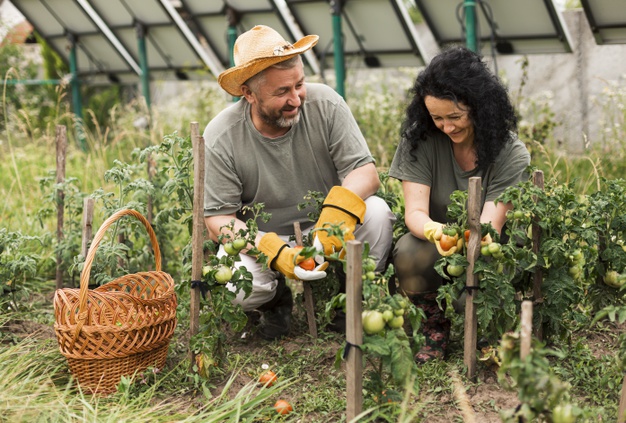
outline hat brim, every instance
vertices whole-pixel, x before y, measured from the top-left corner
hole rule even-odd
[[[242,96],[242,92],[241,87],[248,79],[269,67],[275,64],[289,59],[297,55],[304,53],[316,45],[319,39],[318,35],[307,35],[293,44],[293,48],[289,50],[287,54],[276,56],[260,57],[240,65],[227,69],[218,76],[218,83],[225,91],[234,96]]]

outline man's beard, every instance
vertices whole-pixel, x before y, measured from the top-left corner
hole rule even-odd
[[[301,114],[302,105],[304,104],[304,100],[302,100],[297,115],[293,117],[289,118],[285,118],[282,114],[282,110],[280,110],[274,115],[269,114],[265,112],[262,108],[259,108],[258,114],[261,119],[267,124],[274,127],[279,128],[289,128],[293,126],[299,122]]]

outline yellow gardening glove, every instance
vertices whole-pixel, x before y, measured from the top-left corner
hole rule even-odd
[[[299,267],[298,264],[304,261],[305,257],[300,255],[301,249],[289,247],[276,233],[266,233],[261,239],[257,248],[268,257],[270,268],[280,272],[286,277],[293,280],[299,279],[308,281],[321,279],[327,276],[325,270],[328,266],[328,262],[324,262],[318,265],[312,270],[306,270]]]
[[[443,228],[444,224],[434,221],[428,221],[424,226],[423,231],[425,238],[429,241],[433,243],[441,238]]]
[[[447,244],[443,246],[441,244],[441,238],[434,242],[437,249],[439,253],[443,256],[449,256],[457,252],[461,252],[463,247],[464,241],[462,237],[458,237],[455,244],[451,246]],[[444,248],[448,248],[447,250]]]
[[[336,186],[331,189],[322,206],[322,211],[314,229],[323,228],[329,225],[336,225],[340,224],[343,231],[343,241],[347,242],[354,239],[354,232],[356,225],[362,223],[366,210],[365,202],[357,195],[351,191],[340,186]],[[321,245],[325,256],[329,256],[334,253],[340,252],[340,259],[345,255],[342,242],[336,236],[329,236],[327,231],[319,230],[315,232],[317,239]]]
[[[271,232],[264,235],[259,242],[258,249],[268,257],[268,266],[272,269],[280,272],[286,277],[290,279],[298,279],[294,273],[294,267],[300,262],[304,260],[303,256],[299,255],[300,250],[292,248],[279,237],[276,233]]]

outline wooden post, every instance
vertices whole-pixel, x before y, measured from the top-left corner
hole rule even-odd
[[[532,325],[533,305],[531,301],[526,300],[522,302],[521,313],[521,320],[520,343],[520,359],[525,360],[529,353],[531,349],[532,333]]]
[[[317,329],[315,311],[315,307],[313,299],[312,290],[309,281],[301,281],[303,289],[304,302],[309,330],[310,335],[315,339],[317,338]],[[294,232],[296,239],[296,243],[299,247],[303,245],[302,233],[299,222],[294,222]]]
[[[62,125],[56,125],[56,166],[57,170],[56,179],[56,183],[59,184],[65,182],[66,164],[66,156],[67,144],[66,127]],[[59,189],[57,192],[57,242],[60,243],[64,237],[63,233],[64,221],[64,191]],[[60,289],[63,288],[63,271],[61,250],[59,248],[56,256],[56,289]]]
[[[626,423],[626,374],[623,379],[623,382],[621,392],[620,399],[617,416],[617,423]]]
[[[476,310],[474,302],[474,291],[471,287],[478,287],[478,282],[474,270],[475,263],[480,253],[481,229],[480,219],[481,207],[481,177],[473,177],[469,179],[468,192],[468,224],[470,231],[470,236],[467,248],[467,258],[469,263],[467,268],[466,275],[467,296],[466,297],[464,331],[464,363],[467,368],[467,375],[468,379],[474,379],[476,371],[477,326]]]
[[[363,247],[360,241],[352,240],[347,243],[347,252],[346,257],[347,263],[346,286],[346,349],[350,348],[347,357],[347,404],[346,421],[350,422],[361,413],[363,399],[362,395],[363,377],[362,351],[360,350],[363,340],[362,315],[362,259]]]
[[[204,181],[205,177],[204,146],[204,140],[199,133],[198,122],[191,122],[191,133],[194,163],[194,187],[193,210],[192,253],[192,264],[191,281],[200,281],[202,278],[202,271],[204,256],[203,248],[205,227],[203,214],[204,206]],[[199,287],[191,288],[190,309],[190,336],[192,337],[198,333],[199,327],[199,321],[200,299],[201,293]],[[192,369],[195,362],[195,353],[190,349],[190,365]]]
[[[81,255],[86,259],[92,237],[93,229],[93,220],[94,206],[95,200],[92,198],[84,198],[83,203],[82,231]]]
[[[535,272],[533,275],[533,296],[535,304],[541,304],[543,300],[541,289],[543,278],[542,272],[539,267],[535,267]],[[532,252],[539,255],[540,249],[540,244],[541,228],[538,224],[536,217],[533,217],[532,230]],[[544,176],[542,171],[538,170],[533,173],[533,177],[534,185],[542,189],[544,188]],[[537,339],[543,340],[543,324],[541,323],[534,327],[534,334]],[[534,201],[537,201],[536,197]]]

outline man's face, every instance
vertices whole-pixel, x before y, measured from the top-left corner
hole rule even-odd
[[[254,91],[244,90],[244,94],[251,105],[251,110],[253,121],[260,132],[267,136],[279,136],[287,132],[291,126],[295,125],[299,121],[301,109],[306,97],[306,90],[304,82],[304,71],[301,63],[290,69],[268,68],[262,78],[256,86]]]

